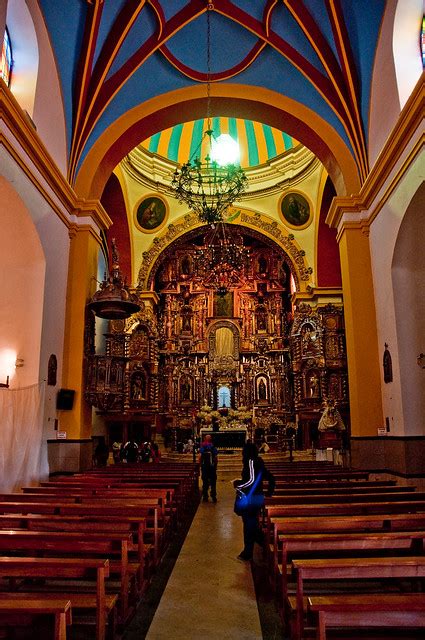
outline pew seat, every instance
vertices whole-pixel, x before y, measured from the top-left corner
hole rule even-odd
[[[377,628],[386,629],[386,638],[390,638],[393,629],[412,627],[425,629],[425,593],[410,593],[408,594],[367,594],[312,596],[308,597],[308,609],[317,619],[317,627],[316,640],[327,640],[327,631],[336,627],[361,629],[368,628]]]

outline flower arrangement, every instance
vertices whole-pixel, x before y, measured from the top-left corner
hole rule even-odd
[[[204,405],[196,415],[205,426],[210,427],[215,419],[217,419],[219,427],[222,431],[229,428],[236,428],[252,417],[252,412],[244,406],[242,406],[237,409],[228,409],[227,414],[223,416],[223,413],[217,410],[213,410],[210,406]]]

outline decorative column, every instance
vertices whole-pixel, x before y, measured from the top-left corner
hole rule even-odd
[[[345,328],[348,368],[351,428],[351,436],[376,436],[378,428],[384,424],[381,393],[380,364],[380,356],[378,346],[375,306],[369,240],[369,226],[359,219],[355,222],[352,218],[354,212],[350,211],[350,219],[345,222],[342,218],[345,212],[343,206],[338,206],[338,202],[344,202],[345,198],[335,199],[327,220],[328,224],[339,227],[338,235],[340,254],[344,304]]]
[[[62,411],[59,416],[60,430],[67,432],[67,439],[86,439],[91,437],[91,406],[84,400],[84,337],[86,304],[96,290],[96,281],[98,262],[98,254],[101,244],[101,240],[91,226],[74,226],[70,231],[70,246],[64,344],[64,351],[62,381],[62,386],[75,391],[73,408],[69,411]]]

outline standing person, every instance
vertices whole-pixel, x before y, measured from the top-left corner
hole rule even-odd
[[[257,446],[249,440],[245,445],[243,451],[243,467],[241,480],[234,481],[234,486],[243,488],[246,493],[255,482],[259,474],[262,474],[253,494],[263,494],[263,480],[268,480],[268,489],[266,495],[270,496],[273,494],[275,486],[275,479],[272,473],[267,469],[263,460],[258,454]],[[243,522],[244,548],[237,558],[243,560],[252,560],[254,543],[263,544],[263,535],[258,524],[258,516],[261,508],[257,507],[250,507],[242,515]]]
[[[199,449],[199,461],[201,468],[201,476],[203,485],[202,489],[203,501],[208,502],[208,492],[210,488],[211,497],[213,502],[217,502],[216,488],[217,472],[217,463],[218,453],[212,442],[212,436],[207,434]]]
[[[133,437],[131,437],[128,442],[124,445],[123,450],[123,457],[127,463],[136,463],[138,460],[138,456],[139,448]]]
[[[152,443],[151,451],[152,461],[154,463],[159,463],[161,458],[161,452],[157,443]]]

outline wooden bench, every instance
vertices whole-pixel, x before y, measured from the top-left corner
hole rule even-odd
[[[266,498],[266,510],[276,516],[310,516],[315,517],[337,515],[367,515],[391,513],[425,512],[425,499],[420,500],[384,501],[368,502],[366,498],[361,502],[320,503],[316,504],[297,504],[289,505],[285,504],[275,505],[268,504]]]
[[[388,629],[387,639],[391,634],[390,629],[395,628],[418,627],[425,628],[425,594],[410,593],[410,594],[386,594],[311,596],[308,599],[308,610],[317,616],[317,640],[327,640],[326,629],[336,627],[359,628],[376,627]]]
[[[425,556],[410,556],[408,557],[368,558],[314,559],[297,559],[292,561],[293,569],[296,573],[297,583],[296,598],[288,597],[288,610],[293,611],[295,605],[295,622],[291,619],[290,623],[292,639],[300,640],[303,636],[305,607],[304,603],[306,594],[305,581],[319,581],[326,582],[327,595],[330,590],[329,581],[354,580],[381,582],[387,579],[397,580],[402,579],[425,579]]]
[[[425,531],[419,532],[413,531],[409,532],[344,533],[324,534],[282,534],[279,538],[274,558],[274,573],[276,577],[280,576],[280,580],[282,599],[283,606],[288,595],[288,584],[292,560],[304,558],[358,557],[373,556],[384,554],[399,555],[422,555],[424,550]]]
[[[365,494],[361,493],[358,494],[354,491],[350,493],[341,494],[335,491],[331,493],[306,494],[302,495],[274,495],[265,499],[265,505],[288,506],[288,505],[331,504],[345,503],[350,504],[358,503],[399,502],[419,502],[425,505],[425,492],[396,492],[392,491],[383,493],[382,492]]]
[[[96,640],[104,640],[108,618],[112,627],[111,617],[114,613],[118,595],[112,595],[106,596],[105,589],[105,581],[109,574],[109,561],[101,559],[57,558],[50,558],[28,557],[22,558],[0,557],[0,578],[6,578],[10,581],[25,580],[32,578],[41,578],[46,580],[65,579],[93,579],[94,573],[95,594],[79,593],[62,593],[61,597],[69,598],[72,607],[94,610],[96,619]],[[44,590],[42,597],[47,598],[48,594]],[[27,598],[27,594],[19,593],[19,596]],[[36,600],[40,594],[33,593]],[[53,592],[53,597],[57,598],[58,594]]]
[[[18,627],[27,626],[34,627],[34,619],[38,617],[54,616],[54,631],[53,636],[54,640],[66,640],[67,630],[67,625],[70,625],[72,621],[71,612],[71,601],[63,598],[47,598],[39,597],[33,600],[29,600],[21,596],[12,598],[7,594],[0,594],[0,627],[10,627],[14,629]]]
[[[109,518],[114,517],[126,517],[130,516],[136,518],[150,519],[152,522],[152,528],[154,552],[154,563],[158,564],[160,549],[159,508],[157,504],[114,504],[105,499],[93,503],[91,502],[83,504],[60,502],[43,502],[40,497],[38,502],[0,502],[0,514],[35,514],[75,516],[86,516],[95,519],[105,517]]]
[[[416,491],[416,487],[412,486],[405,486],[390,484],[382,484],[376,485],[375,483],[359,486],[360,483],[350,483],[349,486],[330,486],[317,483],[319,486],[310,484],[306,487],[298,485],[295,489],[293,486],[283,488],[277,483],[273,496],[280,496],[284,503],[286,497],[295,496],[320,495],[331,495],[336,493],[345,496],[353,494],[358,495],[378,494],[379,493],[385,494],[390,493],[411,493]]]
[[[0,530],[8,529],[19,530],[44,531],[77,532],[81,534],[90,533],[127,533],[132,535],[129,544],[129,556],[135,555],[140,568],[138,576],[138,590],[140,594],[146,585],[146,580],[150,577],[153,561],[153,545],[144,543],[145,518],[129,516],[115,516],[113,520],[107,516],[97,516],[96,518],[88,516],[68,516],[37,514],[1,514],[0,519]]]
[[[131,579],[138,575],[139,569],[138,563],[130,563],[128,552],[132,534],[126,533],[98,532],[85,532],[82,537],[81,532],[47,531],[32,531],[0,530],[0,551],[4,556],[14,552],[23,555],[41,553],[45,557],[55,557],[70,554],[74,557],[100,557],[109,559],[109,576],[117,575],[119,580],[118,584],[121,621],[125,622],[129,615],[129,595],[131,586]]]

